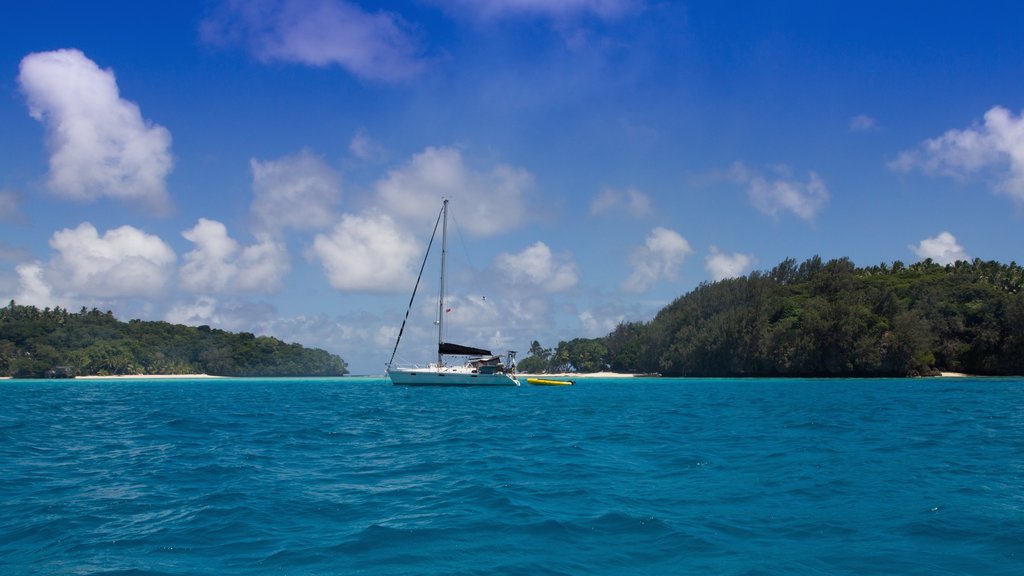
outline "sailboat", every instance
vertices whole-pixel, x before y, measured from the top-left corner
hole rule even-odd
[[[520,386],[515,373],[515,351],[509,351],[504,358],[493,354],[486,349],[445,342],[444,337],[446,261],[447,245],[448,199],[444,199],[409,303],[386,373],[394,385],[447,386]],[[394,360],[430,251],[437,233],[439,222],[442,227],[440,268],[441,272],[437,314],[437,360],[424,367],[393,367]],[[456,356],[464,358],[462,364],[445,362],[447,356]]]

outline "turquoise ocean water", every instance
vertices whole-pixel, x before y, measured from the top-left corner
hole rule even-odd
[[[502,389],[393,387],[380,378],[331,380],[102,381],[0,381],[0,574],[820,574],[1023,574],[1024,570],[1024,379],[818,380],[593,380],[566,387]]]

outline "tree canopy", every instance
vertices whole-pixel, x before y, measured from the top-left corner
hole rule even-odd
[[[59,307],[41,309],[31,306],[20,306],[11,301],[9,305],[0,309],[0,375],[31,378],[51,376],[152,374],[185,374],[202,373],[225,376],[333,376],[347,374],[347,365],[341,358],[328,352],[249,333],[232,333],[206,326],[192,327],[167,323],[135,320],[121,322],[110,313],[84,309],[75,314]]]
[[[664,308],[649,322],[622,323],[606,337],[560,342],[553,351],[536,346],[544,355],[525,358],[522,363],[538,371],[589,371],[597,369],[676,376],[892,376],[933,374],[943,370],[985,375],[1024,375],[1024,270],[1014,262],[1008,265],[976,259],[943,266],[927,260],[907,266],[900,262],[860,268],[845,258],[824,262],[817,255],[800,264],[789,258],[769,271],[701,285]]]

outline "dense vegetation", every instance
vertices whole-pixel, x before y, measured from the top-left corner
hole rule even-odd
[[[231,333],[205,326],[191,327],[163,322],[119,321],[109,312],[82,309],[78,314],[59,308],[41,310],[31,306],[19,306],[12,302],[0,310],[0,376],[33,377],[78,375],[183,374],[203,373],[226,376],[331,376],[347,374],[347,364],[339,357],[318,349],[309,349],[268,337],[257,337],[250,333]]]
[[[650,322],[621,324],[607,337],[560,342],[555,350],[544,349],[537,341],[518,367],[524,372],[608,370],[681,376],[882,376],[927,375],[942,371],[956,371],[982,375],[1024,375],[1024,270],[1014,262],[1008,265],[977,260],[942,266],[928,260],[907,266],[900,262],[859,269],[846,258],[824,262],[816,256],[798,265],[790,258],[768,272],[755,272],[743,277],[704,284],[665,307]]]

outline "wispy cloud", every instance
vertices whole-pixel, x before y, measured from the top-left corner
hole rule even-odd
[[[878,122],[875,118],[865,114],[861,114],[851,118],[849,122],[849,128],[851,132],[870,132],[877,131],[879,128]]]
[[[606,187],[591,201],[590,210],[590,216],[611,213],[618,213],[623,210],[628,214],[634,217],[644,217],[653,214],[652,204],[649,196],[633,188],[623,191]]]
[[[338,65],[358,77],[378,81],[396,81],[414,76],[423,70],[426,61],[421,57],[421,47],[412,27],[396,14],[382,10],[369,12],[356,3],[345,0],[226,0],[201,26],[201,35],[207,42],[223,45],[243,44],[257,59],[265,61],[281,61],[319,67]]]
[[[59,50],[30,54],[21,61],[19,83],[28,103],[31,116],[44,124],[48,134],[47,141],[51,151],[49,186],[54,193],[74,200],[93,200],[105,197],[139,202],[152,211],[167,212],[170,203],[164,182],[172,167],[171,136],[168,130],[145,120],[136,104],[121,98],[113,72],[101,69],[79,50]]]
[[[807,181],[803,182],[790,178],[788,169],[781,167],[774,170],[783,177],[771,180],[759,175],[740,162],[735,162],[729,173],[736,182],[746,185],[748,197],[754,207],[763,213],[776,218],[785,211],[812,223],[828,201],[830,196],[824,181],[814,172],[809,172]]]
[[[21,202],[21,198],[18,194],[6,190],[0,189],[0,221],[10,221],[16,219],[19,214],[19,206]]]
[[[920,170],[928,174],[936,174],[960,178],[990,168],[1006,170],[998,178],[995,190],[1009,196],[1017,203],[1024,204],[1024,116],[1015,116],[1007,109],[997,105],[984,114],[984,122],[963,130],[953,129],[938,137],[925,141],[915,149],[902,152],[895,160],[889,163],[891,169],[903,172]]]
[[[339,174],[321,158],[306,150],[296,155],[283,157],[276,160],[259,161],[253,158],[250,162],[252,174],[254,199],[251,208],[261,232],[274,232],[286,229],[311,230],[327,228],[335,222],[334,208],[339,200],[341,187]]]
[[[595,16],[604,19],[614,19],[637,9],[644,4],[639,0],[490,0],[486,1],[474,0],[431,0],[437,4],[469,13],[480,19],[496,19],[526,16],[534,16],[560,19],[585,15]]]
[[[356,158],[366,161],[375,161],[382,160],[386,155],[386,151],[383,146],[366,135],[364,131],[361,130],[354,135],[349,144],[349,150]]]
[[[954,235],[944,230],[936,236],[922,240],[915,246],[909,246],[910,250],[922,259],[930,259],[939,264],[951,264],[957,261],[966,261],[970,259],[965,250],[958,242]]]

